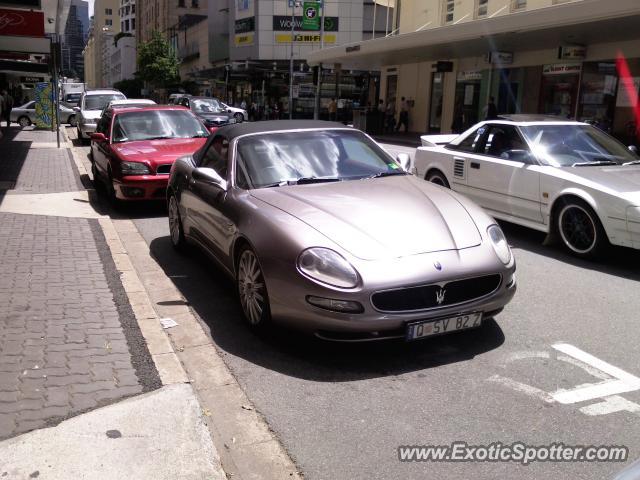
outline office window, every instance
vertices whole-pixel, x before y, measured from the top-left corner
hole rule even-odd
[[[488,12],[488,0],[477,0],[477,5],[476,14],[477,18],[479,18],[486,17]]]
[[[199,4],[199,0],[192,0],[191,2],[191,6],[194,8],[198,8]]]
[[[131,13],[134,14],[135,14],[135,4],[131,5]]]
[[[121,22],[121,31],[125,32],[123,31],[125,31],[124,25],[124,23],[122,20]]]
[[[131,21],[131,29],[134,30],[135,30],[135,18],[132,18]]]
[[[111,19],[105,19],[105,25],[108,26],[112,26],[113,24]]]
[[[454,19],[454,12],[455,0],[444,0],[444,23],[447,24],[452,23]]]
[[[106,8],[105,11],[105,15],[112,15],[112,9],[108,8]]]
[[[185,0],[178,0],[178,7],[185,7]]]
[[[130,27],[129,19],[126,19],[124,23],[125,23],[125,31],[128,32],[129,32],[129,25]]]
[[[522,10],[526,8],[527,2],[526,0],[512,0],[512,10],[516,11],[518,10]]]

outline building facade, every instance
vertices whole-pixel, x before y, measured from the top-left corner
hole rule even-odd
[[[487,103],[493,96],[499,113],[541,113],[589,121],[625,140],[633,134],[634,110],[631,99],[637,95],[640,72],[640,30],[633,26],[640,24],[640,2],[633,0],[473,0],[397,0],[397,35],[352,44],[344,48],[332,48],[310,54],[309,62],[338,63],[353,68],[368,65],[381,71],[380,97],[399,106],[400,97],[405,97],[410,105],[410,129],[417,132],[450,133],[456,117],[466,127],[484,118]]]
[[[88,3],[83,0],[71,0],[71,3],[63,37],[62,38],[61,60],[63,75],[77,78],[84,81],[84,61],[82,53],[84,48],[87,33],[84,29],[85,23],[88,23]]]
[[[86,83],[89,88],[101,88],[111,86],[110,58],[112,51],[112,47],[114,36],[120,33],[120,17],[119,12],[120,0],[96,0],[94,6],[94,13],[87,43],[84,51],[85,71]],[[87,71],[91,71],[91,75],[87,75]]]

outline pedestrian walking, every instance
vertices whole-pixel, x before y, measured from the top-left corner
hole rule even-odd
[[[385,110],[385,131],[389,132],[393,132],[395,124],[395,98],[393,99],[388,99]]]
[[[6,120],[7,124],[7,129],[10,125],[10,114],[12,109],[14,105],[14,100],[5,88],[2,91],[2,119]],[[0,121],[0,127],[1,125],[1,119]]]
[[[332,121],[336,121],[337,119],[337,103],[335,99],[336,98],[331,98],[331,100],[328,106],[329,120]]]
[[[401,97],[401,102],[399,120],[396,126],[396,132],[398,132],[403,124],[405,133],[408,133],[409,129],[409,107],[408,103],[405,98],[406,97]]]
[[[495,104],[495,97],[491,96],[487,105],[485,108],[485,119],[488,120],[494,120],[498,118],[497,108]]]

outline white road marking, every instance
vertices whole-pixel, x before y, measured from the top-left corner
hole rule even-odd
[[[574,358],[567,355],[558,355],[557,359],[564,362],[575,366],[581,368],[591,375],[597,378],[604,380],[609,380],[613,378],[602,371]]]
[[[596,384],[588,384],[579,386],[570,390],[560,390],[551,394],[553,399],[563,404],[568,404],[581,402],[598,398],[611,396],[640,389],[640,378],[628,373],[623,370],[593,356],[571,345],[563,343],[553,345],[553,348],[570,356],[613,377],[613,379]]]
[[[640,415],[640,405],[634,402],[627,400],[619,396],[615,395],[606,398],[601,402],[590,405],[580,408],[581,412],[587,415],[592,416],[604,415],[617,412],[626,411]]]
[[[489,381],[499,383],[514,390],[539,399],[547,403],[553,403],[554,399],[546,392],[542,390],[524,383],[518,382],[510,378],[499,376],[501,375],[494,375],[487,380]]]

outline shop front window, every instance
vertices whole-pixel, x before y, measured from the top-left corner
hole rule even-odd
[[[575,113],[579,83],[580,73],[580,65],[545,65],[543,68],[542,86],[540,100],[540,113],[550,115],[559,116],[565,118],[573,118]]]
[[[584,64],[581,85],[581,95],[578,113],[578,119],[592,124],[597,126],[604,131],[610,132],[613,124],[615,109],[615,102],[618,85],[618,79],[615,61],[609,62],[592,62]]]

